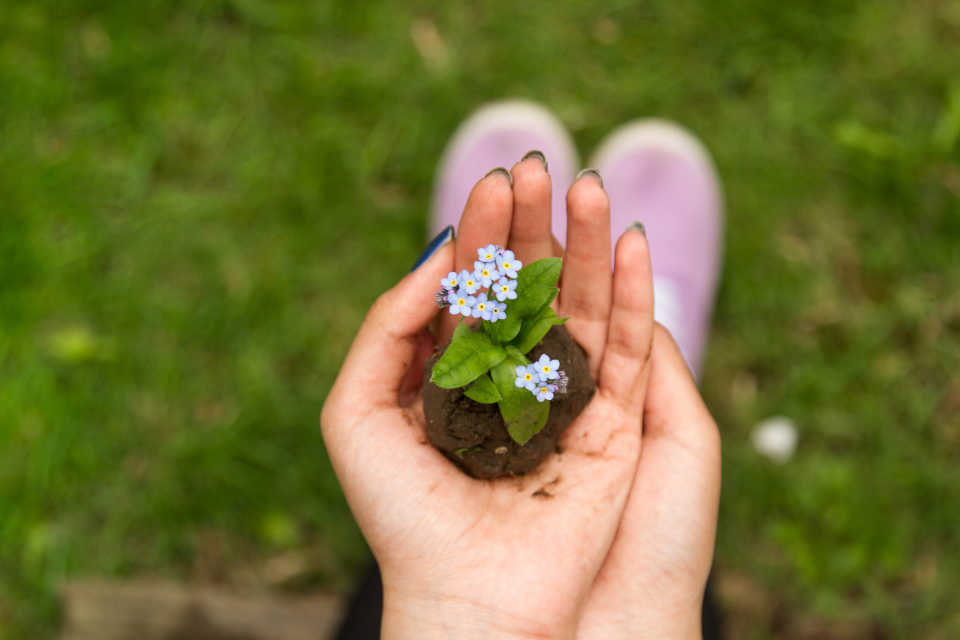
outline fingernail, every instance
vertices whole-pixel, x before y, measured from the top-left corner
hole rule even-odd
[[[645,226],[640,221],[635,221],[627,226],[627,231],[638,231],[645,235]]]
[[[585,168],[578,173],[575,181],[579,180],[583,177],[588,175],[594,177],[600,184],[603,188],[603,182],[602,178],[597,170],[592,168]]]
[[[529,158],[535,158],[539,159],[542,163],[545,171],[549,173],[548,164],[544,154],[538,150],[530,150],[522,157],[521,162],[522,162]]]
[[[502,167],[496,167],[488,172],[484,177],[485,178],[496,173],[500,173],[504,175],[509,183],[512,189],[513,184],[513,180],[512,176],[506,168]]]
[[[415,270],[427,261],[441,248],[449,242],[453,240],[454,236],[454,227],[450,224],[440,232],[428,245],[422,254],[418,258],[410,270],[411,272]]]

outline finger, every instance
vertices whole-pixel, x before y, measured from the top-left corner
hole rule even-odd
[[[678,439],[695,448],[715,448],[719,454],[719,433],[713,420],[700,395],[693,377],[678,347],[669,332],[662,325],[656,324],[654,331],[650,377],[647,389],[644,413],[644,437],[668,436],[672,439]]]
[[[597,384],[601,391],[632,413],[639,413],[642,408],[646,379],[645,372],[648,367],[654,328],[654,297],[649,246],[641,225],[634,223],[619,238],[616,249],[612,299],[604,351]]]
[[[611,291],[610,253],[611,255],[609,200],[597,173],[589,171],[582,173],[567,193],[567,236],[559,298],[560,314],[571,317],[567,326],[587,352],[592,372],[596,376],[606,337],[606,325],[610,307]]]
[[[642,453],[615,540],[594,583],[581,623],[581,629],[592,629],[597,632],[583,637],[612,637],[623,628],[647,628],[657,637],[682,637],[690,634],[675,629],[658,629],[658,621],[647,619],[632,604],[653,596],[668,604],[675,613],[668,619],[668,627],[688,619],[699,620],[702,594],[712,561],[720,488],[720,441],[716,427],[701,399],[680,353],[668,332],[659,325],[655,325],[650,357],[649,380],[645,402]]]
[[[551,244],[552,250],[551,257],[562,257],[563,253],[563,247],[555,237],[551,235]]]
[[[681,353],[667,330],[658,324],[654,331],[649,380],[645,401],[642,457],[621,528],[627,540],[641,540],[640,532],[652,539],[672,540],[672,547],[688,550],[677,563],[678,569],[684,566],[703,588],[711,564],[721,484],[721,440],[716,424],[703,402]],[[658,498],[669,495],[671,507],[663,509],[653,507]]]
[[[509,247],[525,265],[543,258],[552,257],[554,248],[551,227],[551,178],[547,170],[546,160],[540,151],[531,151],[518,163],[512,168],[514,201],[513,206],[513,214],[509,240]]]
[[[398,396],[408,371],[422,343],[422,332],[438,312],[433,295],[439,288],[440,280],[453,268],[454,247],[452,229],[448,229],[444,243],[429,259],[400,281],[397,285],[380,296],[370,309],[352,345],[328,400],[328,404],[339,402],[342,406],[360,406],[368,408],[398,405]]]
[[[512,178],[505,168],[497,168],[490,172],[475,185],[468,198],[458,227],[454,270],[458,272],[465,269],[471,272],[478,257],[477,249],[490,244],[506,246],[509,236],[513,207]],[[437,342],[442,345],[447,343],[460,318],[447,315],[441,319]]]

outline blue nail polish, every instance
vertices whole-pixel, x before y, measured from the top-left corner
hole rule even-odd
[[[454,229],[451,224],[445,228],[431,241],[423,252],[418,258],[412,267],[410,271],[416,270],[420,266],[428,260],[442,247],[453,239],[454,235]]]

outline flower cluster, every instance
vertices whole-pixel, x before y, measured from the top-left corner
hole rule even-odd
[[[559,360],[550,358],[547,354],[543,354],[537,362],[523,366],[517,366],[515,370],[516,375],[515,386],[525,388],[535,395],[539,402],[552,400],[557,392],[562,394],[567,392],[568,379],[564,371],[559,370]]]
[[[513,252],[493,244],[489,244],[485,247],[478,249],[478,260],[474,262],[474,271],[450,272],[447,277],[441,280],[442,289],[436,293],[436,299],[439,306],[448,308],[451,315],[480,318],[492,322],[506,318],[506,300],[516,299],[517,272],[522,266],[522,262],[516,258]],[[479,289],[485,289],[489,291],[478,293]]]

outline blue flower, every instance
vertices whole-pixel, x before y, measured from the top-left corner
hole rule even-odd
[[[481,282],[483,287],[490,287],[500,276],[500,274],[495,263],[491,262],[486,262],[476,261],[474,264],[474,274],[477,280]]]
[[[455,292],[450,292],[446,300],[450,303],[449,309],[450,315],[456,315],[461,314],[465,317],[470,317],[476,301],[475,297],[470,295],[462,288]]]
[[[548,401],[554,399],[554,391],[556,390],[556,386],[552,384],[542,383],[535,388],[534,392],[538,401],[539,402]]]
[[[533,365],[536,373],[541,381],[545,382],[548,380],[556,379],[560,376],[557,371],[559,367],[559,360],[553,359],[552,361],[547,354],[542,354],[539,360]]]
[[[504,319],[507,317],[505,312],[506,308],[506,303],[498,303],[490,300],[490,306],[492,310],[490,322],[496,322],[497,320]]]
[[[532,365],[525,365],[523,366],[517,366],[515,370],[516,375],[515,386],[519,388],[525,388],[535,393],[537,388],[538,380],[536,372],[532,367]]]
[[[502,277],[492,285],[491,290],[499,301],[503,302],[508,299],[515,299],[518,297],[516,291],[517,281]]]
[[[487,293],[481,293],[476,297],[472,311],[473,317],[481,318],[484,320],[491,320],[494,305],[497,303],[488,302]]]
[[[517,278],[517,271],[524,265],[520,260],[516,258],[513,252],[508,250],[503,252],[496,257],[496,263],[501,274],[513,278]]]
[[[485,247],[479,248],[477,250],[479,260],[483,262],[494,262],[499,255],[503,252],[502,248],[494,244],[490,244]]]
[[[443,288],[449,291],[455,291],[460,285],[460,278],[456,272],[449,272],[447,277],[441,280],[441,284]]]
[[[466,292],[466,293],[473,294],[480,288],[482,284],[474,274],[466,270],[462,270],[459,275],[460,285]]]

